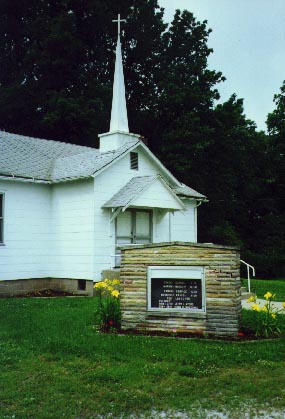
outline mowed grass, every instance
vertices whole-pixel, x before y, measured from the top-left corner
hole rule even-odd
[[[204,408],[231,411],[231,418],[240,417],[246,406],[252,406],[256,409],[271,406],[280,411],[285,411],[285,339],[269,341],[241,343],[203,340],[110,335],[97,333],[94,323],[95,298],[26,299],[0,299],[0,369],[0,418],[27,419],[81,419],[130,417],[137,418],[142,414],[154,418],[156,414],[151,415],[150,411],[180,411],[193,412],[194,418],[200,418],[197,412]]]
[[[258,298],[264,298],[264,294],[269,291],[272,293],[276,294],[276,298],[275,299],[276,301],[285,302],[285,279],[275,279],[269,280],[255,279],[251,279],[251,290],[255,292],[256,293]],[[247,286],[247,279],[243,279],[241,283],[245,286]]]

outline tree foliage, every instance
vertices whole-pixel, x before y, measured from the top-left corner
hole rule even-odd
[[[268,230],[268,237],[271,242],[270,253],[274,262],[275,276],[285,276],[285,200],[284,196],[285,184],[285,113],[285,80],[280,88],[280,92],[274,96],[274,100],[276,107],[268,116],[267,121],[267,125],[269,134],[268,139],[268,156],[270,163],[271,172],[269,177],[270,181],[269,185],[270,189],[270,200],[268,197],[268,202],[270,202],[271,213],[270,222],[270,227]]]

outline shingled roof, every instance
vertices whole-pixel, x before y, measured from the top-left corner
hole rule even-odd
[[[177,196],[172,188],[171,189],[160,175],[155,175],[153,176],[142,176],[134,177],[125,185],[110,199],[101,207],[106,208],[123,208],[123,210],[130,206],[134,201],[156,181],[160,181],[169,192],[176,200],[180,205],[182,209],[185,206]]]
[[[110,199],[102,206],[106,208],[121,207],[126,207],[131,201],[137,197],[149,186],[156,180],[157,176],[142,176],[138,177],[134,177],[125,185]]]
[[[141,144],[141,140],[132,140],[115,150],[105,152],[101,152],[94,148],[65,143],[64,142],[41,139],[8,133],[0,131],[0,176],[39,180],[50,183],[90,177],[94,175],[137,145]],[[180,186],[172,187],[177,196],[204,200],[205,196],[181,183]],[[152,181],[151,177],[139,177],[129,185],[132,188],[144,188]],[[127,194],[125,189],[123,196],[118,193],[118,199],[122,200]]]
[[[129,149],[134,147],[140,141],[131,141],[114,151],[103,152],[99,152],[99,150],[88,147],[70,144],[58,141],[47,140],[29,137],[16,134],[12,134],[0,131],[0,175],[10,177],[16,177],[54,182],[85,177],[90,177],[123,154]]]

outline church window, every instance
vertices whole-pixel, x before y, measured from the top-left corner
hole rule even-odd
[[[130,155],[130,168],[133,170],[138,170],[138,153],[134,152],[131,152]]]

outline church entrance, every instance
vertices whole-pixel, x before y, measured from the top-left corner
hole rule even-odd
[[[117,215],[116,222],[116,257],[116,261],[115,265],[118,266],[120,265],[120,252],[118,246],[126,244],[148,244],[152,242],[152,211],[143,209],[142,210],[136,209],[129,209]]]

